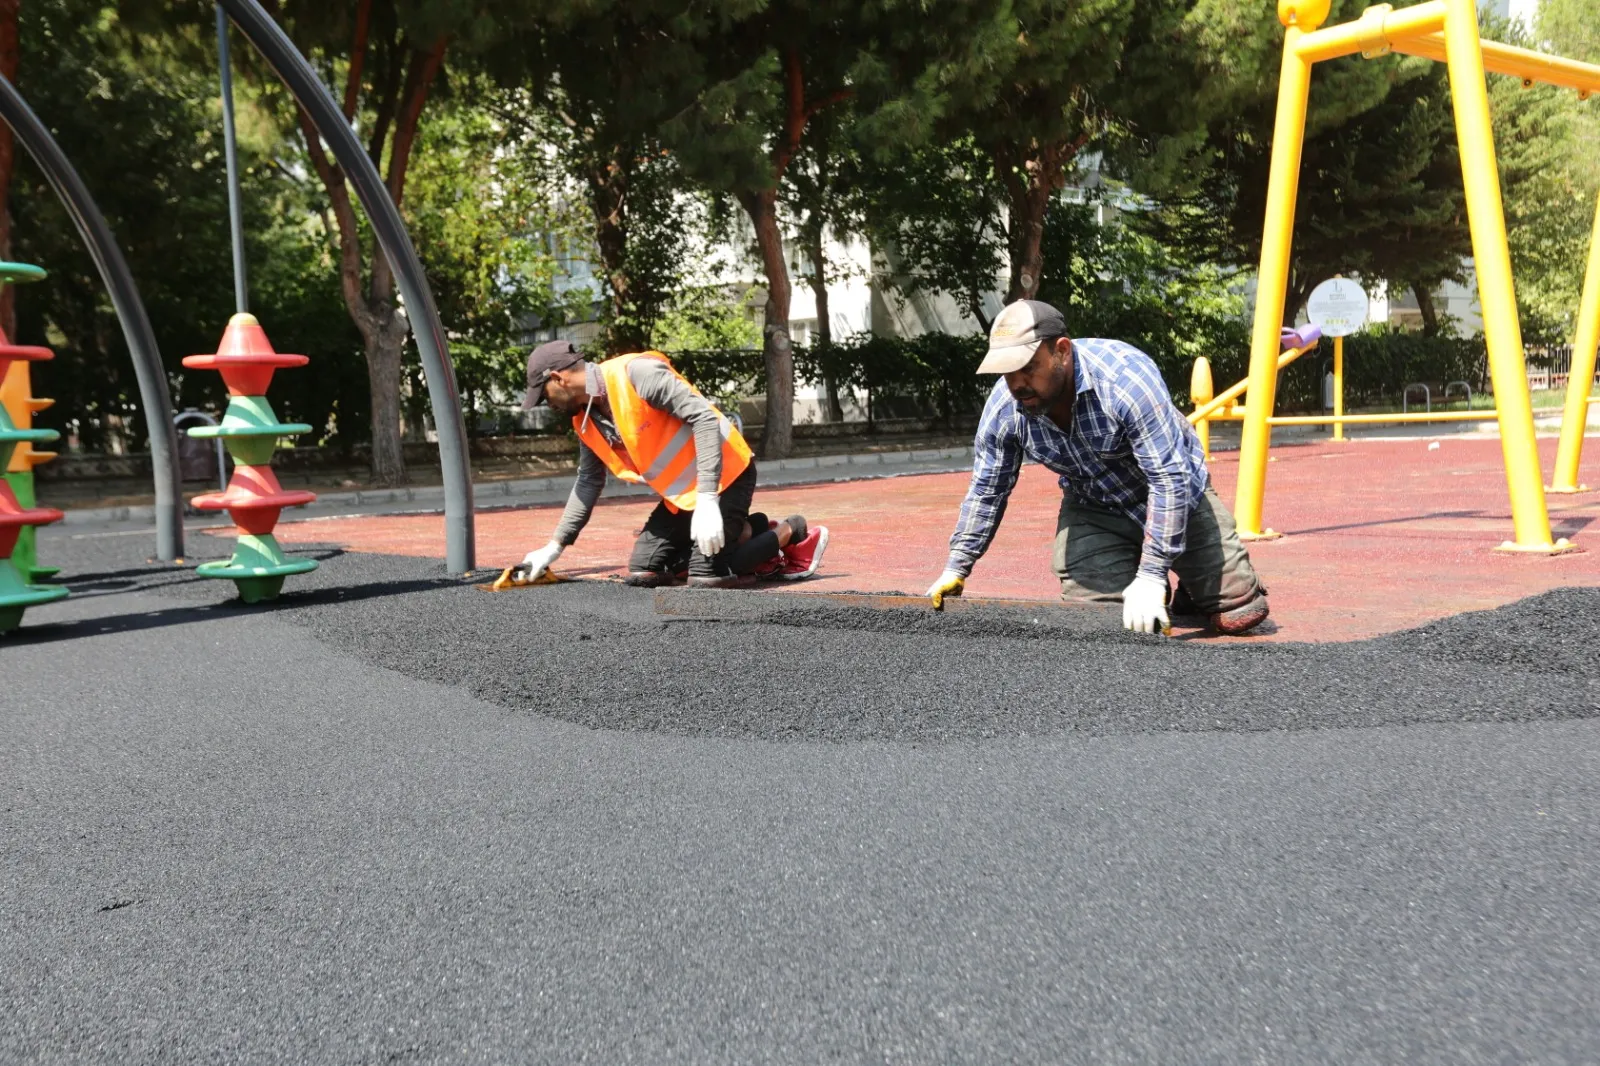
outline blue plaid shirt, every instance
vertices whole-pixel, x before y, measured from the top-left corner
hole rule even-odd
[[[1145,528],[1139,573],[1165,581],[1171,563],[1184,552],[1188,514],[1200,500],[1209,480],[1202,449],[1194,430],[1175,406],[1157,367],[1145,353],[1122,341],[1086,338],[1073,340],[1076,395],[1070,431],[1065,433],[1046,415],[1028,417],[1013,399],[1003,377],[995,385],[984,409],[976,437],[973,475],[952,540],[947,569],[966,575],[989,547],[1026,458],[1038,462],[1059,475],[1066,496],[1121,513]]]

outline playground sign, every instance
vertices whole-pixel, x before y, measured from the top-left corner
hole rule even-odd
[[[1307,314],[1310,322],[1320,327],[1325,336],[1337,338],[1355,333],[1367,320],[1368,298],[1364,288],[1356,282],[1346,278],[1335,278],[1322,282],[1312,291],[1307,304]]]

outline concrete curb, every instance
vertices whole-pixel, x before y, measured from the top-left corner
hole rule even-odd
[[[796,484],[873,478],[971,467],[973,448],[967,446],[916,450],[812,456],[758,463],[762,482],[769,484]],[[314,503],[284,511],[285,522],[347,514],[442,510],[445,492],[442,486],[421,487],[324,493]],[[572,474],[562,473],[545,476],[474,483],[477,510],[563,502],[571,489]],[[59,526],[78,527],[154,521],[155,508],[150,504],[68,510]],[[609,479],[603,498],[649,495],[650,489]]]

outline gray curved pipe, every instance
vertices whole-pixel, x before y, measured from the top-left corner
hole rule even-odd
[[[147,425],[154,479],[157,558],[168,563],[181,559],[184,551],[181,484],[173,412],[167,379],[147,314],[131,274],[105,219],[82,180],[56,141],[10,81],[0,76],[0,117],[9,125],[44,174],[74,222],[91,255],[109,293],[131,354]]]
[[[304,110],[351,182],[395,275],[418,346],[436,425],[444,488],[447,568],[454,573],[465,573],[475,567],[475,544],[473,490],[465,425],[444,331],[424,271],[401,217],[379,173],[354,134],[331,95],[300,52],[256,0],[218,0],[234,23],[274,70]]]

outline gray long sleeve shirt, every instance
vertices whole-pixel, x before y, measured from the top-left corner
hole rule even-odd
[[[717,493],[722,471],[722,431],[719,413],[659,359],[643,358],[632,361],[627,367],[628,379],[643,400],[652,407],[667,412],[692,427],[695,441],[698,493]],[[608,471],[603,460],[580,439],[577,477],[552,539],[563,547],[572,545],[588,521],[594,506],[604,488]],[[613,447],[623,451],[624,445],[606,404],[606,386],[597,364],[586,363],[586,390],[595,400],[587,417]]]

